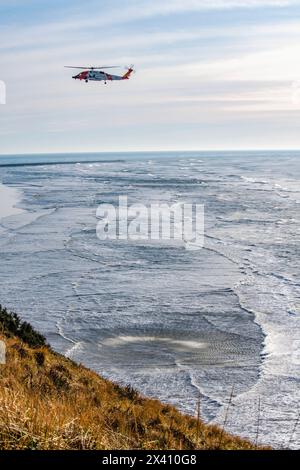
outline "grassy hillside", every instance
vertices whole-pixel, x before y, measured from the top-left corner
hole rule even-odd
[[[144,398],[129,386],[124,388],[105,380],[93,372],[52,351],[46,344],[44,338],[29,325],[0,307],[0,339],[6,343],[7,352],[5,365],[0,365],[0,449],[176,449],[254,449],[253,445],[246,441],[229,435],[216,426],[205,425],[202,421],[181,414],[174,407],[165,405],[156,400]]]

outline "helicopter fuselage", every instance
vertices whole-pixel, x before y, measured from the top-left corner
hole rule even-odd
[[[73,79],[79,80],[83,80],[87,82],[92,81],[105,81],[103,82],[111,81],[124,80],[129,79],[130,75],[133,71],[130,67],[127,72],[122,76],[114,75],[104,72],[100,70],[89,70],[83,71],[73,77]]]

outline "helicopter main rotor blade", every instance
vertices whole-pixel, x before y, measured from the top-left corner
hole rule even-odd
[[[114,68],[118,68],[120,66],[107,66],[87,67],[71,66],[65,66],[65,68],[79,69],[86,70],[97,70]]]
[[[107,69],[114,68],[118,68],[121,66],[104,66],[100,67],[102,66],[99,66],[95,67],[91,67],[91,69]]]

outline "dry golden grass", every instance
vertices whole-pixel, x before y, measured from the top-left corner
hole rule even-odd
[[[5,341],[7,348],[7,365],[0,365],[0,449],[104,449],[108,450],[115,449],[233,449],[255,449],[254,445],[244,440],[229,435],[218,427],[206,425],[200,420],[183,415],[172,406],[165,405],[156,400],[143,398],[129,387],[123,388],[106,380],[82,366],[75,363],[45,347],[35,349],[30,347],[17,338],[13,337],[7,338],[3,333],[0,338]]]

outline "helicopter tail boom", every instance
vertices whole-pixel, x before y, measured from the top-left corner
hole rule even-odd
[[[132,73],[134,70],[132,65],[131,67],[129,67],[127,71],[122,77],[123,80],[129,79],[131,74],[132,74]]]

